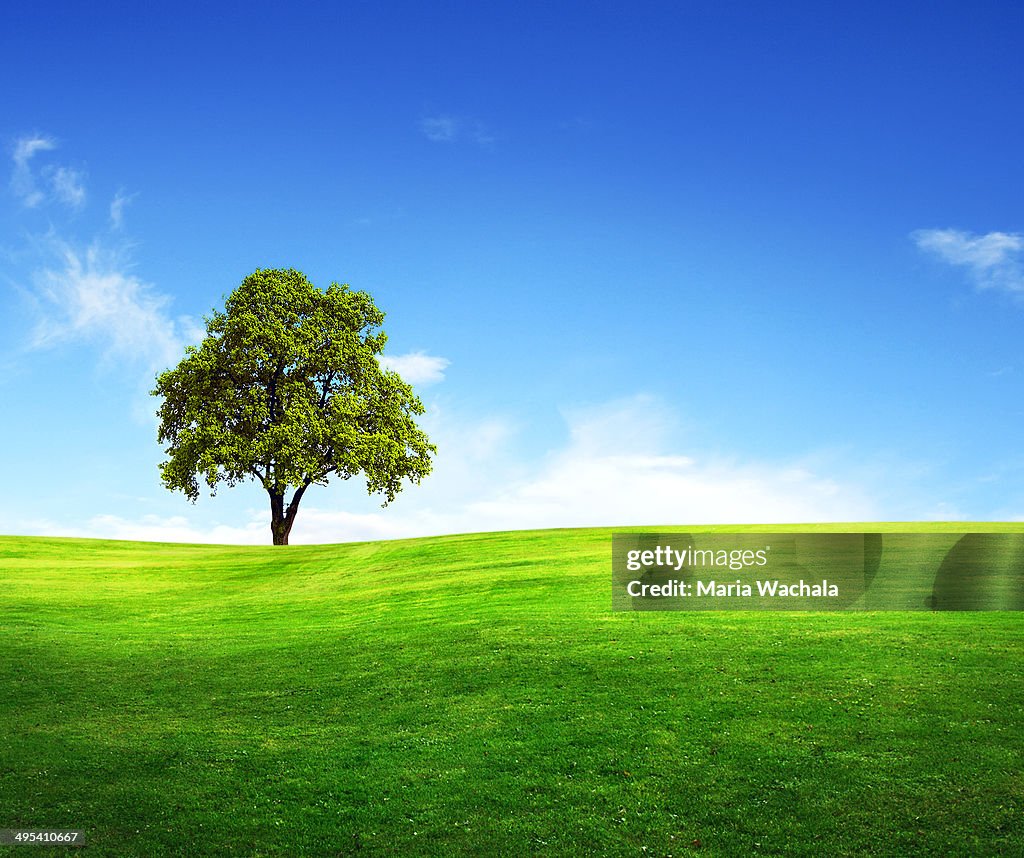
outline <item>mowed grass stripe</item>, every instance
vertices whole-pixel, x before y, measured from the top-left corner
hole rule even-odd
[[[1024,758],[1024,616],[1016,613],[610,613],[610,529],[483,534],[348,545],[250,548],[0,537],[0,825],[87,828],[90,855],[678,855],[933,855],[1021,854]],[[924,531],[1022,530],[1021,525],[928,525],[852,524],[813,529]]]

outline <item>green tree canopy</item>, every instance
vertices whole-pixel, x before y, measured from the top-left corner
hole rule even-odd
[[[153,394],[162,397],[158,441],[166,446],[167,460],[160,465],[162,480],[169,489],[182,491],[193,503],[198,498],[200,478],[214,495],[220,482],[232,487],[247,478],[259,481],[270,496],[273,544],[286,544],[302,497],[309,486],[363,474],[369,494],[382,493],[387,503],[395,499],[404,479],[416,483],[430,472],[435,447],[412,419],[425,411],[420,400],[397,373],[382,369],[377,359],[387,340],[380,328],[384,318],[368,294],[333,283],[324,292],[316,287],[300,271],[265,269],[251,273],[227,299],[225,309],[206,319],[206,338],[197,346],[189,346],[179,366],[159,374]]]

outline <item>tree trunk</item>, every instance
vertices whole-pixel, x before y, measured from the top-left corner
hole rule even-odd
[[[290,528],[290,523],[286,521],[284,509],[284,500],[283,493],[279,494],[272,492],[267,492],[270,494],[271,512],[271,526],[273,545],[287,545]]]
[[[294,522],[302,495],[309,484],[298,487],[286,509],[284,502],[284,494],[269,491],[271,506],[271,530],[274,545],[288,545],[288,538]]]

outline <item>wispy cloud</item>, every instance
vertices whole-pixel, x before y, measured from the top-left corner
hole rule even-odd
[[[68,167],[62,166],[58,167],[48,168],[44,172],[52,187],[55,197],[60,201],[73,208],[80,208],[84,205],[86,198],[86,193],[83,174],[79,171]]]
[[[403,355],[387,356],[382,356],[379,362],[386,369],[397,372],[408,384],[419,384],[423,385],[435,383],[444,379],[444,370],[451,364],[448,359],[441,357],[428,355],[421,351],[417,351]]]
[[[480,121],[473,121],[471,127],[470,135],[472,140],[477,144],[486,145],[494,142],[496,138]]]
[[[38,152],[51,150],[56,148],[56,142],[51,138],[39,135],[33,135],[17,139],[12,155],[14,165],[10,184],[12,190],[26,207],[35,207],[41,204],[45,198],[45,194],[37,188],[34,175],[30,165],[32,159]]]
[[[494,142],[495,137],[480,120],[444,114],[422,119],[419,125],[421,131],[431,142],[446,143],[453,143],[467,140],[482,145],[486,145]]]
[[[86,203],[86,193],[83,171],[66,166],[50,164],[44,166],[38,171],[33,169],[33,160],[38,153],[57,149],[57,144],[53,138],[40,135],[31,135],[17,139],[12,154],[13,168],[10,184],[12,191],[27,208],[35,208],[50,200],[55,200],[73,209],[79,209]]]
[[[1024,292],[1024,235],[1014,233],[994,232],[978,235],[955,229],[927,229],[915,231],[911,236],[918,248],[937,257],[945,262],[965,270],[978,288],[987,289],[997,289],[1014,293]]]
[[[448,116],[425,117],[420,123],[420,129],[429,140],[436,142],[451,142],[457,139],[460,123],[456,118]]]
[[[171,299],[129,272],[121,255],[95,243],[80,251],[67,242],[51,236],[49,241],[55,263],[35,272],[34,281],[42,315],[33,334],[32,345],[41,348],[72,340],[90,341],[99,345],[106,356],[141,362],[149,368],[163,367],[175,362],[183,351],[190,322],[186,319],[175,320],[166,313]]]
[[[91,239],[81,239],[72,223],[53,218],[48,233],[31,239],[31,252],[21,256],[28,261],[20,279],[33,287],[28,292],[39,317],[30,335],[30,347],[40,349],[71,342],[89,342],[97,346],[105,358],[145,367],[146,372],[169,365],[179,358],[185,346],[197,336],[196,324],[186,317],[174,318],[169,314],[170,298],[133,274],[125,243],[111,243],[109,232],[100,228]],[[39,153],[54,150],[57,145],[53,137],[37,134],[20,138],[13,148],[10,186],[23,205],[32,208],[54,201],[72,210],[85,205],[87,193],[84,171],[53,163],[37,168],[34,160]],[[123,224],[123,209],[132,198],[119,191],[110,204],[110,225],[116,229]]]
[[[124,208],[135,199],[135,194],[127,195],[123,191],[119,190],[115,195],[110,204],[109,211],[110,224],[113,229],[119,230],[123,227],[124,215]]]

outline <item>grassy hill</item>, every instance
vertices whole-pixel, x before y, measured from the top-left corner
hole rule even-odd
[[[1024,615],[1018,613],[611,613],[609,529],[484,534],[331,546],[259,548],[0,537],[0,827],[85,828],[89,856],[232,855],[1020,855],[1024,832]],[[1024,530],[1024,525],[834,525],[835,530]],[[10,847],[13,854],[66,854],[66,850]]]

